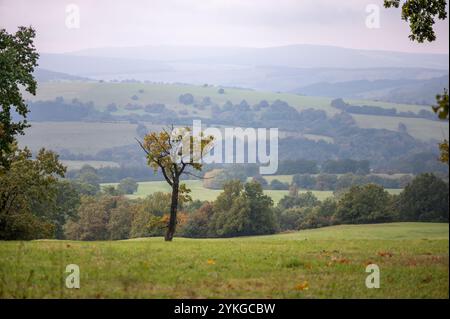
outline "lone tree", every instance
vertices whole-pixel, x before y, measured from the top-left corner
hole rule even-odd
[[[145,136],[143,142],[139,141],[138,142],[147,155],[148,165],[154,169],[155,173],[160,169],[166,181],[172,187],[170,215],[165,236],[165,241],[172,241],[174,235],[176,230],[177,218],[177,213],[180,200],[190,200],[190,191],[180,180],[183,174],[195,176],[190,170],[200,171],[202,168],[201,160],[211,149],[213,145],[213,136],[204,136],[202,133],[197,136],[194,135],[189,127],[175,129],[171,126],[170,130],[164,129],[159,132],[151,132]]]
[[[23,134],[24,130],[27,126],[26,117],[29,111],[27,106],[22,96],[21,88],[35,96],[37,84],[33,76],[34,69],[37,65],[37,61],[39,56],[35,49],[33,42],[35,35],[35,31],[30,27],[19,27],[18,31],[14,34],[10,34],[4,29],[0,29],[0,105],[1,109],[0,116],[0,173],[4,170],[9,168],[8,156],[12,151],[12,146],[15,140],[16,134]],[[13,110],[25,119],[21,121],[13,122],[12,115]]]

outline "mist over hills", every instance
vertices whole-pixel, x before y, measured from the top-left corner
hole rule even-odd
[[[61,54],[42,54],[39,63],[40,67],[47,70],[97,80],[131,80],[173,83],[183,83],[201,85],[205,83],[231,87],[239,87],[276,92],[292,92],[300,94],[333,97],[372,98],[386,101],[416,103],[430,102],[437,92],[448,86],[448,73],[449,63],[447,54],[419,54],[383,51],[358,50],[327,46],[307,45],[292,45],[288,46],[265,48],[171,46],[152,46],[128,48],[99,48]],[[404,93],[409,93],[408,102],[403,98]]]
[[[392,68],[396,67],[405,68],[418,68],[449,69],[448,54],[419,54],[385,51],[361,50],[351,49],[329,46],[307,45],[290,45],[284,46],[263,48],[217,47],[173,46],[155,46],[120,48],[103,48],[89,49],[70,53],[69,55],[149,60],[169,62],[184,62],[206,64],[225,64],[255,66],[282,66],[298,68]]]

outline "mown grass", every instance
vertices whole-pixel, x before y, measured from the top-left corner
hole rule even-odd
[[[193,240],[177,238],[171,243],[166,243],[160,238],[105,242],[35,241],[29,242],[0,242],[0,297],[5,298],[448,298],[449,280],[449,267],[448,224],[408,224],[341,226],[279,235],[229,239],[211,239]],[[65,289],[65,267],[69,264],[80,265],[81,277],[81,289]],[[381,289],[367,289],[365,285],[366,265],[370,263],[378,264],[381,272]]]

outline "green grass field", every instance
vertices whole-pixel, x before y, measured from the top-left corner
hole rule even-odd
[[[214,201],[223,190],[214,190],[203,187],[202,181],[196,180],[188,180],[184,182],[188,188],[192,190],[191,196],[193,200],[210,201]],[[170,187],[165,181],[153,181],[149,182],[142,182],[138,183],[138,191],[132,195],[127,195],[130,199],[143,198],[157,192],[170,192]],[[284,196],[289,195],[289,191],[281,190],[265,190],[264,193],[271,197],[276,205]],[[313,190],[312,192],[320,201],[333,196],[333,191],[323,191]],[[288,182],[293,178],[286,175],[278,175],[277,178],[284,182]],[[387,189],[388,192],[392,194],[398,194],[403,190],[399,189]],[[105,183],[101,186],[117,186],[119,183]],[[270,180],[275,177],[266,177]],[[300,193],[303,193],[307,191],[301,190]]]
[[[171,243],[165,243],[162,238],[140,239],[111,242],[76,242],[47,240],[26,242],[0,242],[0,298],[449,298],[449,224],[399,223],[401,224],[341,226],[270,236],[227,239],[210,239],[194,240],[177,238]],[[80,289],[65,289],[65,267],[69,264],[75,264],[80,266]],[[365,287],[366,265],[375,263],[380,267],[380,289],[369,289]]]
[[[33,122],[31,126],[25,130],[26,134],[18,137],[18,140],[21,145],[29,147],[31,150],[36,151],[43,147],[53,150],[68,149],[75,154],[80,153],[94,155],[99,151],[103,149],[116,147],[133,144],[137,136],[136,129],[137,125],[126,123],[110,123],[88,122]]]
[[[370,128],[379,129],[381,128],[393,131],[397,131],[400,122],[406,125],[408,134],[419,140],[426,141],[433,139],[440,141],[449,138],[449,126],[448,122],[440,121],[433,121],[425,119],[381,116],[362,115],[352,114],[352,116],[355,120],[358,126],[365,128]]]

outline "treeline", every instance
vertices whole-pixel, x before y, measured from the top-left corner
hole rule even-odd
[[[159,181],[165,180],[161,173],[155,173],[150,170],[147,166],[129,166],[111,167],[107,167],[95,168],[89,165],[85,165],[81,168],[76,170],[71,170],[67,172],[66,177],[69,179],[74,180],[78,179],[84,175],[86,171],[88,171],[96,176],[98,183],[117,183],[126,178],[132,178],[138,182]]]
[[[101,112],[96,109],[93,102],[88,102],[84,103],[77,99],[74,99],[70,101],[65,101],[63,97],[58,97],[53,100],[47,101],[28,101],[30,112],[28,116],[28,120],[37,122],[42,121],[104,121],[113,120],[109,112]]]
[[[178,216],[178,236],[197,237],[228,237],[250,235],[270,234],[277,232],[277,225],[272,208],[273,204],[271,198],[263,194],[261,187],[255,183],[243,184],[239,182],[231,182],[225,188],[223,193],[212,203],[206,202],[182,202]],[[77,216],[69,221],[65,228],[65,235],[67,239],[84,240],[109,240],[142,237],[162,236],[167,225],[170,202],[170,194],[156,193],[140,200],[128,200],[123,197],[101,195],[96,197],[88,196],[82,197]]]
[[[256,182],[243,183],[239,181],[231,181],[226,184],[222,193],[212,202],[183,202],[180,207],[177,236],[198,238],[215,238],[271,234],[284,231],[297,230],[343,224],[362,224],[409,221],[434,222],[449,222],[448,195],[448,184],[431,174],[424,174],[412,181],[400,195],[390,195],[383,187],[371,184],[363,186],[355,186],[338,196],[321,201],[311,192],[300,193],[295,188],[274,207],[271,197],[264,195],[261,185]],[[83,197],[76,217],[70,219],[65,228],[66,238],[81,240],[106,240],[142,237],[162,236],[167,220],[170,199],[168,194],[156,193],[140,200],[128,200],[123,197],[101,195],[96,197]]]
[[[368,115],[387,116],[402,117],[413,118],[422,118],[432,120],[439,120],[433,112],[426,110],[420,110],[417,114],[411,111],[405,112],[399,112],[394,108],[389,108],[389,109],[376,106],[371,106],[365,105],[361,106],[351,105],[345,102],[340,98],[332,101],[331,106],[339,109],[346,112],[354,114],[363,114]]]
[[[136,132],[139,137],[149,131],[143,122],[157,124],[192,125],[192,120],[197,110],[204,109],[211,112],[211,118],[202,119],[205,125],[229,125],[247,127],[280,127],[289,132],[290,137],[282,138],[279,143],[280,161],[305,158],[320,162],[327,159],[350,158],[361,161],[370,160],[372,168],[389,172],[409,173],[438,172],[448,173],[448,167],[435,161],[437,156],[435,145],[419,141],[408,134],[408,128],[401,124],[398,131],[393,131],[378,129],[361,129],[348,112],[341,112],[329,117],[323,110],[307,109],[299,111],[284,101],[278,100],[271,103],[263,100],[253,105],[244,100],[239,103],[226,102],[221,107],[207,97],[197,99],[187,92],[180,97],[181,103],[188,103],[182,113],[173,114],[164,104],[156,103],[140,106],[137,101],[126,107],[144,109],[145,113],[131,113],[124,115],[117,114],[118,106],[114,104],[108,105],[104,111],[98,111],[92,102],[82,103],[75,99],[69,102],[59,97],[53,101],[35,102],[31,104],[31,120],[72,120],[127,121],[137,125]],[[62,158],[74,160],[96,160],[113,161],[128,166],[143,166],[141,149],[132,143],[128,146],[106,149],[94,155],[72,154],[69,144],[66,150],[59,150]],[[304,138],[303,134],[311,134],[333,138],[333,142],[321,140],[315,141]],[[298,174],[311,173],[314,167],[306,172],[285,172],[281,165],[279,174]],[[424,160],[417,158],[421,154],[427,154],[428,158]],[[334,170],[325,173],[337,174]],[[345,170],[338,173],[350,172]],[[135,95],[139,98],[139,92]]]
[[[341,174],[345,173],[366,174],[370,173],[370,165],[368,161],[356,161],[347,159],[327,161],[321,165],[318,161],[298,160],[281,161],[279,165],[277,175],[314,174],[320,173],[333,174]],[[146,181],[159,181],[164,180],[163,176],[159,173],[155,174],[143,163],[140,165],[123,165],[119,167],[104,167],[95,169],[87,164],[80,169],[67,171],[66,177],[70,179],[74,179],[88,171],[98,176],[99,183],[112,183],[119,182],[125,178],[132,178],[139,182]],[[222,189],[224,182],[234,179],[245,181],[250,177],[256,176],[258,172],[258,165],[252,164],[232,165],[234,166],[212,165],[206,166],[205,181],[205,187],[213,189]],[[77,160],[91,160],[94,158],[90,157],[88,158],[77,158]],[[62,152],[61,158],[67,159],[66,153]],[[112,160],[103,155],[102,160]],[[130,162],[131,155],[127,156]],[[105,150],[102,154],[106,154]]]
[[[128,199],[123,195],[135,192],[137,187],[136,181],[126,178],[116,187],[111,186],[101,189],[95,172],[87,168],[74,180],[61,179],[66,171],[54,153],[43,150],[33,159],[27,150],[15,150],[12,155],[14,165],[0,177],[0,240],[10,240],[48,238],[87,240],[113,240],[140,237],[161,236],[165,230],[169,210],[170,194],[156,193],[144,199]],[[277,232],[342,224],[374,223],[402,221],[449,222],[448,183],[432,174],[423,174],[411,181],[400,195],[391,195],[381,186],[370,184],[362,186],[354,186],[348,190],[336,193],[335,197],[320,201],[310,192],[301,193],[294,187],[275,207],[271,198],[264,194],[262,186],[256,181],[248,182],[230,181],[225,184],[222,193],[212,202],[189,201],[188,196],[181,199],[177,235],[188,237],[227,237],[272,234]]]
[[[369,175],[360,175],[351,173],[342,175],[328,174],[311,175],[309,174],[298,174],[293,176],[292,186],[293,185],[301,189],[331,191],[335,191],[347,189],[353,186],[357,186],[369,184],[374,184],[392,189],[399,189],[403,188],[410,183],[413,178],[411,175],[404,175],[398,178],[388,177],[373,174]]]
[[[48,121],[124,121],[137,124],[141,121],[150,122],[160,124],[188,124],[185,120],[179,119],[177,113],[166,108],[165,104],[156,103],[152,103],[145,105],[141,105],[137,103],[129,103],[123,106],[128,111],[144,110],[147,114],[142,115],[133,113],[122,115],[114,113],[120,108],[114,103],[108,104],[104,110],[98,107],[91,101],[83,102],[75,98],[69,101],[61,97],[57,97],[53,100],[39,101],[26,101],[31,111],[28,116],[28,120],[37,122]],[[16,113],[14,117],[19,117]]]

